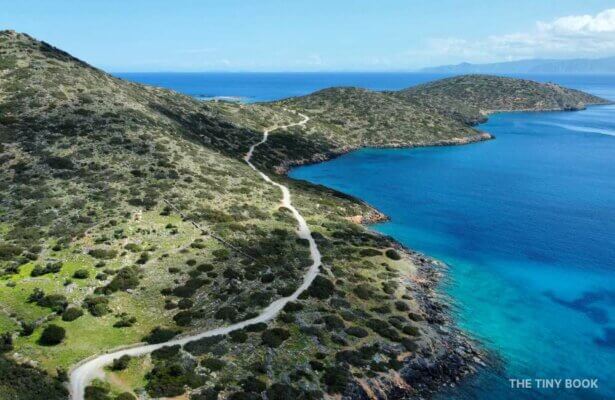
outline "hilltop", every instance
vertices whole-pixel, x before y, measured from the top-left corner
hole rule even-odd
[[[580,91],[563,87],[552,83],[540,83],[529,80],[485,75],[463,75],[444,79],[416,86],[393,94],[398,97],[434,110],[470,125],[485,121],[488,114],[503,111],[537,111],[580,110],[591,104],[605,104],[609,101]]]
[[[242,160],[251,145],[261,141],[263,129],[300,122],[298,112],[310,117],[306,125],[272,131],[269,140],[254,152],[255,165],[267,171],[328,157],[362,146],[406,146],[465,143],[490,137],[472,128],[470,115],[488,103],[493,88],[457,82],[446,91],[437,85],[408,91],[379,93],[357,88],[332,88],[303,97],[255,105],[200,101],[174,92],[119,80],[48,44],[19,33],[0,31],[0,375],[0,398],[67,398],[63,383],[69,369],[88,357],[145,340],[152,343],[253,318],[271,303],[296,291],[310,262],[307,240],[297,237],[295,219],[288,208],[280,206],[280,192]],[[279,176],[273,178],[289,187],[294,205],[304,216],[323,257],[323,267],[311,286],[273,321],[156,352],[115,362],[87,390],[89,398],[131,398],[128,393],[146,392],[150,397],[233,398],[322,398],[325,393],[356,398],[370,396],[423,396],[473,371],[479,353],[451,321],[435,290],[442,266],[366,229],[359,222],[384,218],[375,209],[346,195]],[[541,92],[520,93],[533,98],[509,104],[571,107],[602,100],[549,85]],[[460,107],[461,86],[474,92],[469,113]]]

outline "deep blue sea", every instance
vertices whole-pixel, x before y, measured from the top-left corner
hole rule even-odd
[[[293,169],[291,176],[331,187],[364,199],[391,217],[391,221],[373,228],[396,238],[406,245],[448,263],[449,274],[441,289],[452,298],[458,323],[502,360],[462,385],[443,394],[442,398],[515,399],[590,399],[615,398],[615,212],[615,106],[609,104],[578,112],[512,113],[495,115],[479,128],[496,135],[496,140],[464,146],[411,149],[364,149],[321,164]],[[360,86],[375,89],[398,89],[443,76],[423,74],[119,74],[127,79],[167,87],[199,97],[233,96],[249,101],[268,100],[304,94],[329,86]],[[615,76],[540,76],[522,76],[541,81],[553,81],[615,100]],[[531,389],[511,389],[509,378],[598,379],[599,389],[539,389],[533,380]]]

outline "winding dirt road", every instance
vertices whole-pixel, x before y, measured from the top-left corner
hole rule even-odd
[[[267,141],[269,133],[275,130],[304,125],[309,121],[309,117],[299,113],[302,118],[301,122],[280,126],[273,126],[263,131],[263,140],[251,146],[243,160],[267,182],[279,188],[282,193],[281,205],[291,211],[298,224],[297,234],[300,238],[308,240],[312,263],[305,274],[301,285],[290,296],[281,298],[268,305],[258,316],[235,324],[193,334],[162,343],[148,345],[142,344],[93,357],[84,361],[75,367],[70,374],[69,387],[72,400],[84,400],[85,387],[94,379],[104,377],[103,368],[114,360],[124,355],[135,357],[144,355],[166,346],[183,345],[201,338],[227,334],[233,331],[239,330],[247,326],[271,320],[281,311],[286,304],[297,299],[299,295],[307,289],[318,274],[321,263],[321,255],[313,238],[310,230],[304,218],[292,204],[290,192],[287,187],[272,180],[252,164],[251,160],[254,150],[259,146]]]

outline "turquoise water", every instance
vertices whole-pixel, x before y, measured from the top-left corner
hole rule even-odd
[[[444,398],[516,399],[521,398],[615,398],[615,180],[615,106],[599,106],[581,112],[515,113],[494,115],[480,128],[496,135],[497,140],[459,147],[408,149],[368,149],[357,151],[325,163],[294,169],[290,176],[328,186],[362,198],[390,216],[391,222],[375,226],[376,230],[391,235],[408,246],[445,261],[450,267],[449,278],[443,288],[454,300],[459,324],[478,338],[502,360],[501,364],[484,371],[462,387],[445,393]],[[510,378],[598,378],[599,389],[510,389]],[[615,99],[615,81],[612,77],[612,85],[585,85],[591,90]]]
[[[441,395],[445,398],[518,399],[615,398],[615,263],[615,136],[615,105],[568,113],[527,113],[494,115],[480,128],[495,134],[498,140],[460,147],[445,147],[402,150],[361,150],[325,163],[293,170],[291,176],[323,184],[365,199],[392,217],[392,222],[373,227],[412,247],[447,262],[451,268],[442,289],[453,297],[458,322],[501,359],[501,364],[483,371],[463,386]],[[170,88],[199,98],[236,97],[244,101],[264,101],[305,94],[330,86],[359,86],[378,90],[399,89],[442,77],[434,74],[378,73],[200,74],[115,74],[129,80]],[[544,82],[552,81],[615,100],[615,76],[527,75],[521,77]],[[599,390],[510,389],[509,378],[599,378]]]

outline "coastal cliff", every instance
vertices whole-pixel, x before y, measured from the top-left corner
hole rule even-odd
[[[139,342],[164,343],[174,338],[254,318],[266,307],[296,290],[310,261],[309,243],[296,235],[296,221],[288,208],[279,206],[280,192],[243,161],[249,147],[262,140],[264,128],[272,131],[268,141],[258,148],[253,157],[258,168],[281,171],[300,162],[313,162],[364,146],[394,147],[463,144],[490,138],[464,120],[400,95],[349,88],[324,90],[309,96],[256,105],[204,102],[166,90],[119,80],[45,43],[11,30],[0,32],[0,341],[0,397],[66,399],[63,383],[69,370],[84,359]],[[367,204],[325,188],[277,176],[291,191],[294,206],[304,215],[322,255],[321,273],[297,300],[288,304],[275,320],[177,346],[164,347],[150,354],[116,361],[86,389],[86,395],[111,398],[142,391],[152,397],[188,396],[193,399],[228,398],[321,398],[327,394],[351,399],[427,397],[444,384],[454,384],[481,365],[485,356],[455,325],[436,290],[444,266],[360,225],[386,218]],[[298,112],[310,116],[306,126],[270,130],[299,120]],[[578,100],[599,101],[580,94]]]

